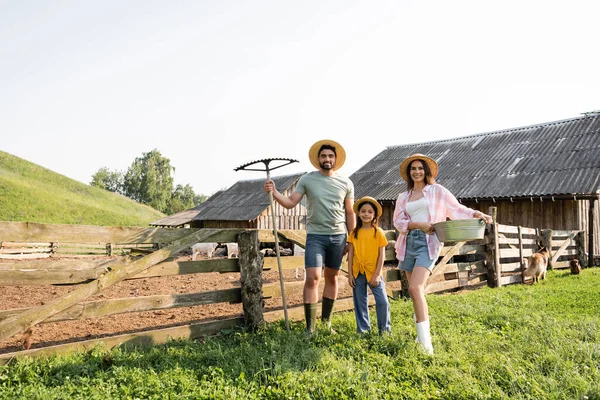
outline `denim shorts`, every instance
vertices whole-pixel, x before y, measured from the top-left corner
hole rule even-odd
[[[341,267],[344,250],[347,242],[347,234],[342,234],[331,235],[311,234],[307,234],[305,252],[305,268],[311,268],[316,267],[320,268],[325,266],[339,270]]]
[[[406,251],[404,261],[400,261],[398,267],[402,270],[409,272],[412,272],[415,266],[419,266],[424,267],[432,271],[435,265],[436,260],[432,260],[429,255],[426,237],[426,233],[421,230],[415,229],[409,231],[406,240]]]

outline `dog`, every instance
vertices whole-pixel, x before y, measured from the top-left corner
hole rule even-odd
[[[545,280],[547,269],[549,257],[549,253],[546,247],[542,247],[539,251],[526,258],[523,258],[523,262],[527,265],[526,269],[523,274],[524,275],[523,279],[525,280],[528,276],[533,278],[533,283],[539,282],[540,278]]]
[[[582,268],[581,267],[578,259],[574,259],[570,260],[570,268],[571,274],[576,275],[577,275],[581,272]]]

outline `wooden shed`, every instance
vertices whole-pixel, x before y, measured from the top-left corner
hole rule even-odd
[[[273,228],[269,198],[268,194],[264,192],[263,187],[266,178],[259,179],[238,181],[228,189],[216,193],[204,202],[194,208],[180,212],[153,222],[149,225],[163,227],[219,228],[269,229]],[[288,210],[275,202],[275,215],[278,229],[304,230],[306,226],[306,208],[305,197],[297,206]],[[279,192],[287,196],[294,190],[299,179],[305,173],[272,177]]]
[[[355,186],[355,198],[367,195],[377,198],[384,207],[381,225],[383,229],[393,229],[392,220],[396,200],[399,194],[406,190],[406,183],[399,177],[399,163],[413,153],[422,153],[437,160],[440,171],[436,181],[449,189],[464,205],[487,212],[490,206],[497,207],[498,223],[534,228],[585,231],[589,265],[593,265],[593,256],[600,254],[600,221],[599,214],[600,174],[600,112],[592,112],[575,118],[451,139],[388,147],[350,176]]]

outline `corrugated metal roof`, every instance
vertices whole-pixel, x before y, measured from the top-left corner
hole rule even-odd
[[[193,220],[197,221],[206,220],[239,221],[248,221],[256,219],[269,205],[269,196],[264,192],[263,186],[267,176],[260,179],[239,181],[229,188],[213,198],[209,201],[202,203],[199,211]],[[279,176],[270,178],[274,181],[278,191],[282,192],[290,188],[304,173]]]
[[[435,159],[439,165],[439,174],[436,181],[448,188],[458,199],[475,199],[521,197],[543,197],[563,195],[587,195],[600,193],[600,113],[591,113],[582,117],[499,131],[439,141],[388,147],[349,177],[355,185],[355,197],[372,196],[381,201],[395,200],[399,194],[406,189],[406,183],[399,177],[399,163],[413,153],[422,153]]]
[[[266,177],[259,179],[238,181],[228,189],[217,192],[204,202],[194,208],[180,212],[151,223],[154,226],[179,226],[192,221],[210,220],[237,221],[249,221],[258,217],[269,205],[269,196],[264,192],[263,187]],[[290,188],[305,172],[296,174],[270,177],[275,183],[278,191],[282,192]]]

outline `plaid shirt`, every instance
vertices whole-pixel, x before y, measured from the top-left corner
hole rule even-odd
[[[432,224],[445,221],[447,218],[454,219],[464,219],[473,218],[476,211],[460,204],[453,194],[440,184],[428,185],[423,188],[423,193],[428,203],[429,220],[428,222]],[[409,231],[408,225],[411,221],[410,217],[406,211],[406,206],[412,190],[400,194],[397,199],[393,218],[393,223],[399,234],[395,244],[396,254],[398,260],[403,261],[405,257],[406,247],[406,239]],[[435,233],[426,235],[429,255],[432,260],[437,258],[442,247],[442,244]]]

